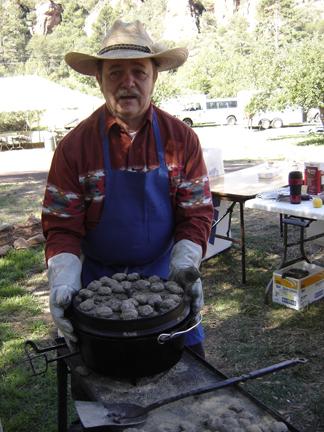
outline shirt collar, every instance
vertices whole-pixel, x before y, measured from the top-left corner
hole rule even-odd
[[[105,131],[108,135],[108,133],[113,126],[120,127],[117,122],[115,117],[109,112],[106,105],[104,105],[105,125]],[[153,105],[151,102],[150,105],[144,117],[143,123],[140,129],[142,129],[148,122],[152,124],[153,118]]]

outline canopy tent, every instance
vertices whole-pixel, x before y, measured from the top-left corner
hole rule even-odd
[[[0,77],[0,112],[7,112],[31,110],[45,110],[55,108],[78,108],[83,105],[87,105],[94,109],[101,105],[104,101],[97,97],[88,95],[62,86],[44,78],[37,76],[24,75],[24,76]]]
[[[104,100],[98,97],[88,95],[83,93],[63,86],[41,77],[32,75],[22,75],[24,76],[0,77],[0,112],[35,111],[44,111],[43,119],[48,126],[53,128],[76,119],[80,120],[88,115],[104,103]]]

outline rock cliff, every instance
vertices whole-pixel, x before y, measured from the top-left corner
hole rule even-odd
[[[36,7],[36,18],[37,20],[32,32],[39,35],[46,35],[52,32],[55,27],[60,24],[62,20],[63,6],[51,0],[50,1],[40,2]]]
[[[200,23],[202,15],[207,11],[215,16],[216,22],[221,25],[227,25],[234,14],[239,14],[245,17],[252,30],[256,24],[256,16],[257,8],[261,0],[214,0],[214,2],[210,0],[167,0],[164,21],[164,30],[161,38],[177,41],[188,39],[200,32]],[[52,31],[61,22],[63,9],[61,4],[52,0],[39,3],[36,7],[37,22],[34,28],[34,33],[46,35]],[[122,8],[130,5],[139,6],[147,0],[98,0],[96,4],[90,13],[86,21],[85,30],[88,35],[90,35],[92,25],[96,20],[103,6],[109,1],[112,7],[117,7],[118,5]],[[323,0],[295,0],[296,7],[306,5],[310,8],[317,9],[323,16]]]

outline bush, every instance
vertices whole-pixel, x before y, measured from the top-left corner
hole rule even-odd
[[[0,113],[0,132],[29,130],[32,129],[34,123],[38,122],[41,111],[18,111],[16,112]]]

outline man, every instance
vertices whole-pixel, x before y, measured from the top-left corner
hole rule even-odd
[[[183,48],[165,49],[153,43],[140,22],[127,23],[117,20],[108,33],[98,54],[94,56],[73,52],[66,55],[65,59],[68,65],[80,73],[95,76],[105,99],[106,103],[69,133],[60,143],[54,154],[45,194],[42,219],[46,245],[50,291],[50,308],[54,321],[69,345],[77,340],[71,324],[63,315],[76,292],[93,280],[119,272],[138,272],[144,276],[157,275],[175,280],[185,288],[186,295],[190,297],[193,312],[198,313],[203,303],[202,287],[198,269],[207,244],[213,212],[207,175],[198,138],[194,132],[183,123],[153,105],[151,99],[158,72],[176,68],[186,61],[189,52]],[[202,327],[189,334],[185,343],[202,354]]]

